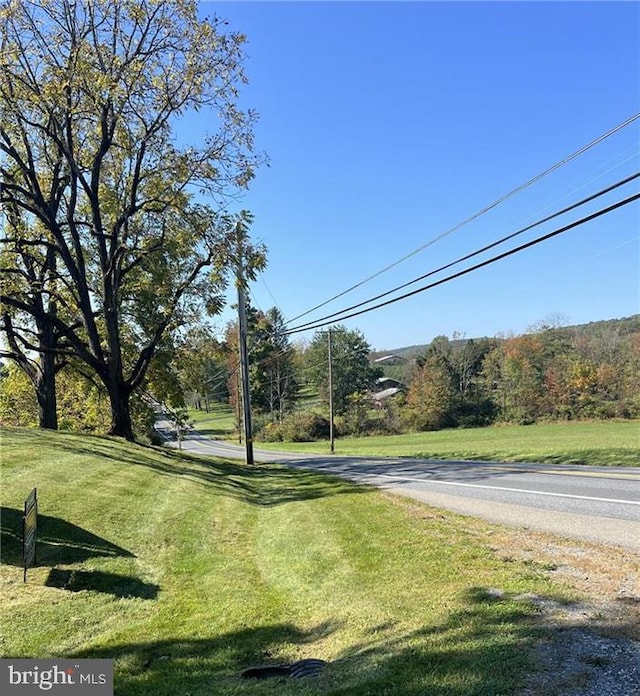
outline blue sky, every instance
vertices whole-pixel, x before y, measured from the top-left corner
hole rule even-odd
[[[293,318],[400,259],[640,111],[640,5],[629,2],[445,2],[226,2],[201,5],[202,14],[215,12],[247,36],[246,85],[241,102],[260,112],[255,144],[271,158],[238,205],[254,213],[253,237],[267,244],[269,267],[251,289],[252,303],[264,310],[276,304],[287,318]],[[520,254],[394,305],[343,322],[362,331],[374,349],[391,349],[459,332],[471,337],[520,331],[554,313],[564,314],[572,324],[638,313],[639,203],[635,203]],[[309,321],[384,292],[602,188],[640,168],[638,121],[493,210],[347,295],[290,325]],[[638,191],[638,182],[524,236],[524,242]],[[234,316],[229,310],[218,324]],[[309,332],[291,338],[310,339]]]

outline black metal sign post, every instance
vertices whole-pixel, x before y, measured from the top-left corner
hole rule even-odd
[[[23,559],[24,565],[23,582],[26,582],[27,568],[36,565],[36,546],[37,524],[37,491],[34,487],[25,502],[24,506],[23,527]]]

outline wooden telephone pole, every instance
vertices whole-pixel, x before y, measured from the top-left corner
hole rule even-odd
[[[329,381],[329,410],[330,418],[329,416],[330,434],[330,453],[334,453],[335,448],[334,443],[334,420],[333,397],[333,378],[332,355],[332,331],[330,327],[328,330],[328,355],[329,371],[328,375]]]
[[[236,227],[238,246],[237,286],[238,292],[238,320],[239,354],[242,388],[243,420],[246,457],[246,462],[249,466],[254,464],[252,432],[250,394],[247,347],[246,340],[247,332],[243,266],[243,251],[242,247],[243,237],[242,226],[239,221]]]

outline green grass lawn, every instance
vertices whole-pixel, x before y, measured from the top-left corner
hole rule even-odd
[[[551,583],[541,565],[500,558],[491,549],[491,526],[326,476],[274,466],[252,467],[99,437],[9,428],[2,430],[2,563],[0,567],[0,653],[6,657],[113,657],[118,696],[367,695],[504,696],[517,693],[532,666],[528,650],[541,635],[536,606],[517,596],[530,592],[565,602],[567,593]],[[331,663],[319,679],[304,681],[280,679],[256,682],[240,679],[239,672],[249,666],[318,657]],[[19,536],[22,503],[33,486],[38,486],[39,511],[38,567],[29,570],[27,584],[22,583]]]
[[[308,385],[300,388],[295,406],[295,410],[313,410],[321,406],[321,400],[317,388]]]
[[[514,425],[415,433],[392,436],[352,437],[337,439],[334,450],[339,454],[382,456],[401,456],[443,459],[514,461],[585,464],[609,466],[640,466],[640,421],[602,421],[554,423],[519,426]],[[327,453],[329,449],[328,441],[305,443],[256,443],[258,448],[317,453]]]
[[[226,439],[233,436],[235,428],[235,416],[227,404],[214,402],[210,404],[208,413],[202,410],[194,409],[189,409],[188,414],[189,421],[193,422],[196,429],[202,434],[215,439]]]

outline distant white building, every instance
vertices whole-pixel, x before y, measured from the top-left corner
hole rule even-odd
[[[383,404],[384,401],[392,397],[405,390],[407,388],[400,381],[391,378],[383,377],[376,380],[376,391],[371,395],[376,408],[380,408]]]
[[[405,362],[405,359],[401,356],[394,354],[383,356],[372,361],[377,364],[387,364],[392,365],[399,364]]]

